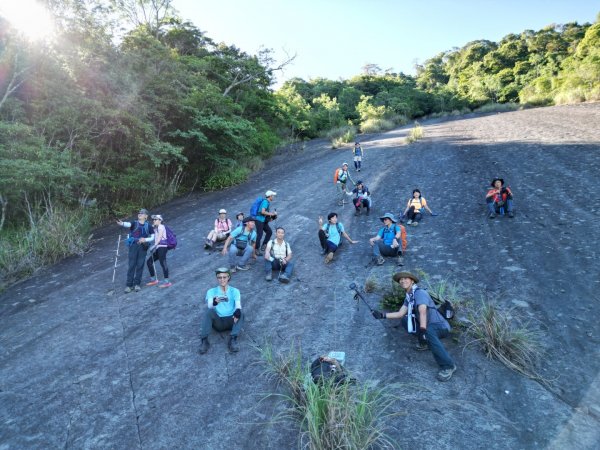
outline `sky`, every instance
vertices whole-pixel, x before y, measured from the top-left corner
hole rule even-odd
[[[294,77],[309,79],[321,77],[334,80],[347,79],[361,73],[361,69],[366,63],[377,64],[383,71],[391,67],[393,71],[414,75],[414,66],[444,51],[463,46],[473,40],[485,39],[497,42],[509,33],[519,33],[527,29],[538,30],[550,24],[595,22],[600,9],[600,0],[423,0],[419,1],[389,0],[173,0],[173,5],[183,19],[189,20],[213,40],[233,45],[250,54],[256,54],[261,47],[272,48],[279,62],[296,53],[296,59],[281,73],[277,74],[277,84]]]

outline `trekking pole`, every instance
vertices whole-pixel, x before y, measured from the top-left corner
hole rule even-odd
[[[150,258],[152,258],[152,263],[154,271],[155,276],[157,281],[159,281],[159,279],[155,264],[154,253],[156,251],[156,247],[154,247],[150,252]]]
[[[108,291],[108,295],[112,295],[115,291],[115,282],[116,270],[118,262],[119,253],[120,245],[121,235],[119,232],[117,246],[115,257],[115,260],[113,268],[112,285],[112,290]]]
[[[362,300],[369,309],[372,314],[375,310],[368,304],[364,298],[360,293],[355,283],[351,283],[349,287],[351,289],[355,291],[354,299],[357,301],[357,311],[358,309],[359,304],[358,299]],[[381,325],[387,333],[387,329],[383,322],[381,320],[377,320],[377,322],[381,324]]]

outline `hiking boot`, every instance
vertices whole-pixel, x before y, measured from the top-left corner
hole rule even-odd
[[[141,291],[141,287],[138,285],[137,284],[134,288],[134,291],[137,292]]]
[[[201,345],[199,351],[200,354],[204,354],[209,350],[210,344],[208,340],[208,338],[202,338],[201,341]]]
[[[407,225],[410,225],[414,222],[412,220],[408,220],[407,223]]]
[[[401,255],[399,255],[397,260],[397,264],[398,266],[402,266],[404,265],[403,256]]]
[[[509,218],[514,218],[514,213],[511,211],[509,212],[508,213]]]
[[[496,214],[492,212],[493,213],[490,213],[488,217],[490,218],[488,219],[494,219],[496,216]]]
[[[154,286],[160,283],[159,282],[157,279],[154,279],[149,282],[145,284],[147,285],[145,286]]]
[[[239,345],[237,342],[237,336],[230,336],[229,339],[228,344],[228,348],[230,352],[235,353],[239,351]]]
[[[455,364],[452,368],[444,369],[442,369],[438,372],[437,377],[438,380],[444,382],[450,380],[453,374],[456,370],[457,368]]]
[[[331,262],[334,256],[334,254],[333,252],[329,252],[325,258],[325,263],[327,264]]]
[[[238,265],[237,264],[236,269],[242,271],[246,271],[250,269],[247,265]]]
[[[127,286],[124,291],[125,294],[130,293],[132,292],[132,288],[128,286]]]
[[[272,273],[270,272],[265,276],[265,280],[268,281],[272,281]]]
[[[263,253],[265,252],[266,248],[266,244],[263,244],[260,248],[260,252]]]
[[[162,284],[159,285],[159,288],[167,288],[172,286],[172,283],[168,281],[165,280]]]
[[[376,262],[377,265],[383,265],[385,262],[385,258],[382,256],[378,256]]]
[[[338,201],[337,205],[338,203],[338,206],[343,206],[343,202],[342,201]]]
[[[286,284],[289,283],[290,279],[289,278],[286,274],[281,274],[278,278],[278,280],[282,283]]]
[[[237,269],[236,270],[236,266],[231,266],[230,268],[230,272],[232,273],[236,273]]]
[[[417,351],[424,351],[429,350],[427,343],[423,342],[418,341],[415,347]]]

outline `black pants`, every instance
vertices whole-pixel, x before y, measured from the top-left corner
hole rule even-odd
[[[361,206],[366,208],[368,212],[369,210],[370,212],[370,202],[368,198],[361,198],[363,199],[358,198],[356,199],[354,199],[354,204],[356,211],[360,211],[359,210]]]
[[[258,251],[261,247],[261,240],[264,232],[265,237],[264,242],[265,246],[271,238],[272,234],[272,231],[269,225],[268,220],[265,220],[265,222],[261,222],[257,220],[256,222],[256,234],[257,232],[256,248]]]
[[[413,206],[411,206],[406,215],[407,219],[410,220],[418,222],[421,220],[422,216],[423,215],[419,212],[415,212],[415,207]]]
[[[324,230],[319,230],[318,234],[320,242],[322,249],[328,253],[330,252],[334,252],[342,245],[342,241],[340,238],[340,244],[336,245],[330,241],[328,239]]]
[[[168,248],[164,247],[158,247],[154,252],[151,258],[148,259],[147,262],[148,269],[151,277],[155,277],[154,262],[159,260],[163,273],[163,278],[168,279],[169,277],[168,268],[166,259]]]

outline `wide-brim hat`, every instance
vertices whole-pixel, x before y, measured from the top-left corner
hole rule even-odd
[[[247,224],[249,222],[254,222],[257,220],[253,217],[249,216],[250,217],[245,217],[242,222],[245,224]]]
[[[504,180],[501,178],[497,177],[493,179],[491,183],[491,186],[494,187],[496,181],[501,181],[502,187],[504,184]]]
[[[419,283],[419,278],[413,274],[409,272],[400,272],[393,275],[393,279],[395,282],[399,282],[400,278],[407,278],[412,279],[415,283]]]
[[[391,220],[393,222],[391,223],[396,223],[396,220],[392,213],[387,213],[380,217],[381,222],[382,221],[387,218]]]

